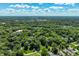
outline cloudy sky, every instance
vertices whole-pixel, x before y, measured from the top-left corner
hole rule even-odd
[[[0,16],[79,16],[79,3],[0,3]]]

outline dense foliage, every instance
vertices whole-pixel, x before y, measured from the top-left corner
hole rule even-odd
[[[75,55],[79,55],[79,20],[40,20],[38,21],[34,20],[36,21],[32,20],[34,21],[18,20],[0,20],[0,56],[5,56],[3,55],[8,56],[41,56],[39,55],[46,56],[52,56],[57,55],[62,56],[66,55],[65,56],[71,55],[69,56]]]

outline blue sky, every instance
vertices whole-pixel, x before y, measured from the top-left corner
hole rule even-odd
[[[79,16],[79,3],[0,3],[0,16]]]

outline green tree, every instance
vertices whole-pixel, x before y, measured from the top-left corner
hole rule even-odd
[[[43,56],[48,56],[48,52],[46,48],[43,48],[41,54]]]
[[[16,56],[23,56],[23,50],[17,50],[16,52]]]
[[[24,50],[28,50],[28,44],[30,43],[26,42],[24,44]]]

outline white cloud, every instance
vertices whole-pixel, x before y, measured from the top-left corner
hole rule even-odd
[[[25,5],[21,4],[17,4],[15,5],[11,5],[8,7],[19,8],[30,8],[30,6],[26,4]]]
[[[63,5],[68,5],[75,6],[75,3],[56,3],[54,4]]]
[[[10,5],[9,7],[14,7],[14,5]]]
[[[76,3],[63,3],[66,5],[74,5]]]
[[[26,6],[17,4],[17,5],[14,6],[17,8],[26,8]]]
[[[63,7],[61,6],[52,6],[48,8],[57,9],[63,9]]]
[[[4,10],[15,10],[12,8],[4,8],[6,9],[1,9]]]
[[[72,14],[70,15],[75,15],[73,16],[78,15],[79,15],[79,9],[72,8],[74,9],[69,9],[65,12]]]
[[[16,10],[11,8],[7,8],[5,9],[1,9],[0,12],[0,16],[11,16],[15,14],[16,12]]]
[[[18,4],[14,5],[10,5],[9,7],[18,8],[29,8],[38,9],[40,7],[36,6],[32,6],[25,4]]]
[[[53,3],[56,4],[63,5],[65,3]]]
[[[5,14],[6,13],[15,13],[17,11],[15,9],[11,8],[7,8],[5,9],[1,9],[0,12]]]
[[[63,4],[67,5],[71,5],[76,3],[56,3],[55,4],[63,5]]]
[[[39,7],[37,6],[31,6],[31,8],[35,9],[39,9]]]
[[[65,3],[65,5],[70,5],[74,7],[75,5],[75,3]]]
[[[42,10],[49,12],[54,12],[52,11],[48,8],[46,8]]]

